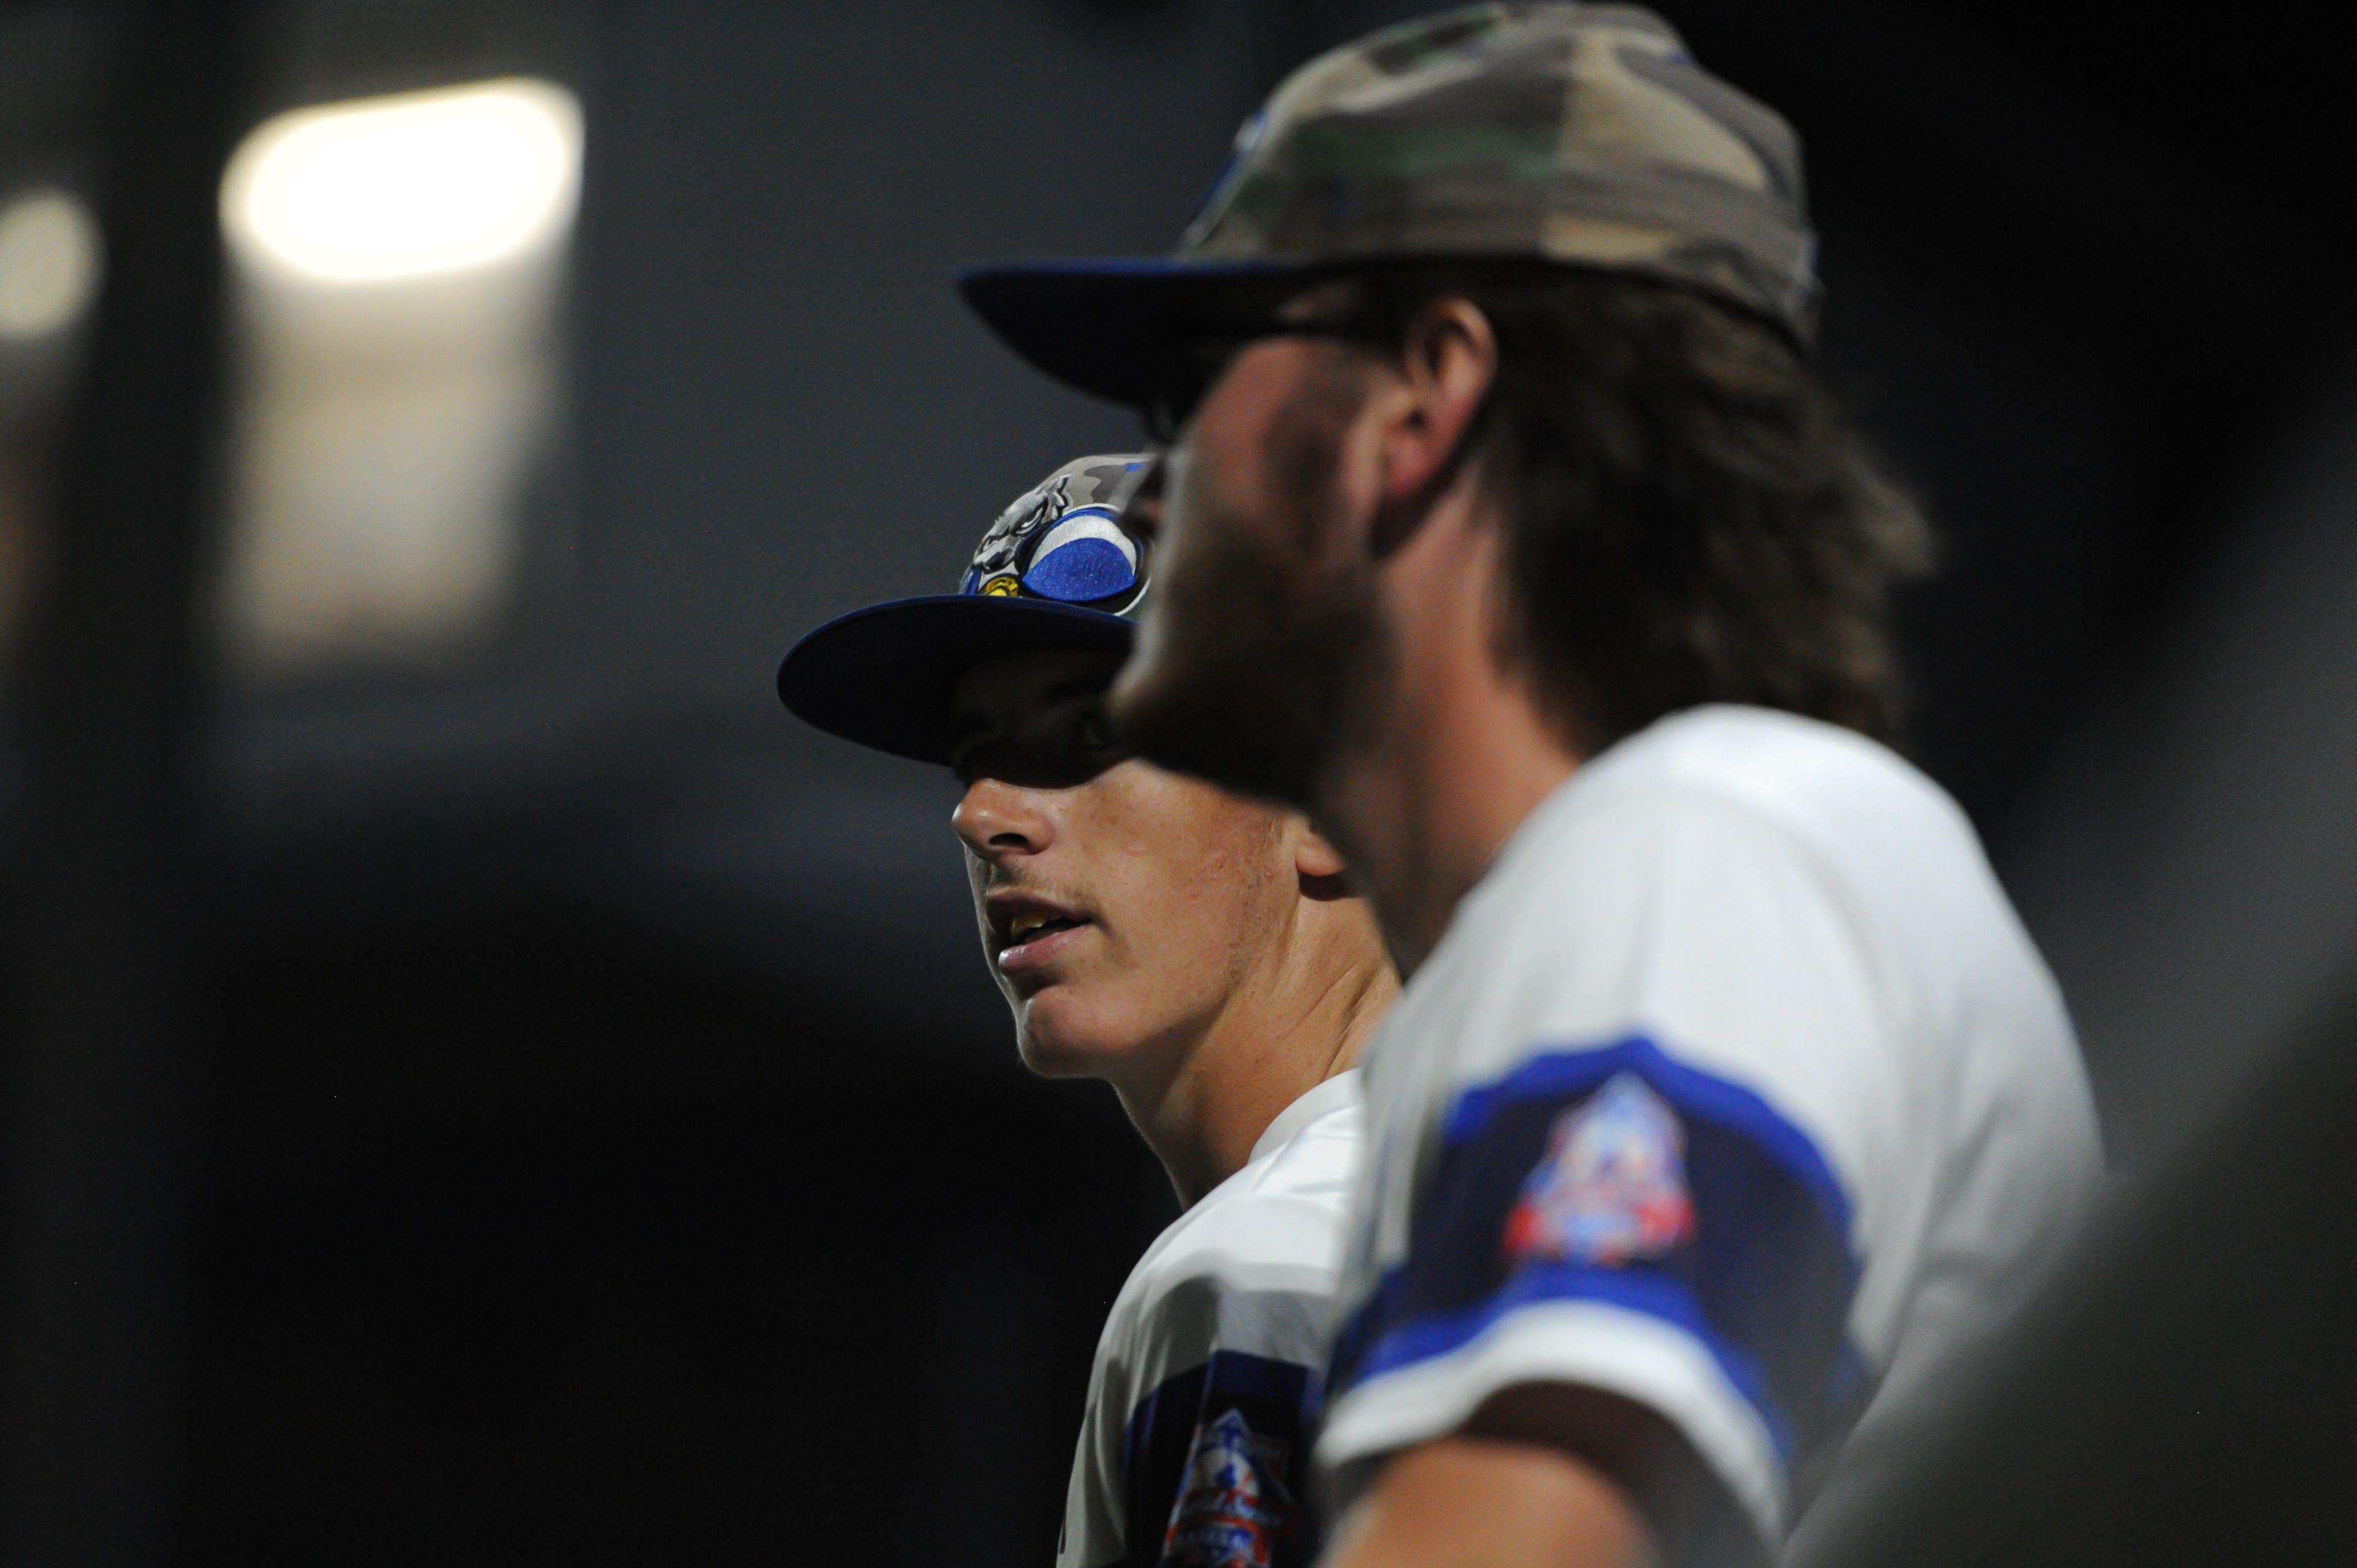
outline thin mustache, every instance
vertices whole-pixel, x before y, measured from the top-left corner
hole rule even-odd
[[[977,897],[985,904],[1001,897],[1019,896],[1082,914],[1090,913],[1087,900],[1071,892],[1055,886],[1015,876],[994,876],[978,886]]]

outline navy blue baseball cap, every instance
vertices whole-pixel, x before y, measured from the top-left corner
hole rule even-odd
[[[1061,649],[1127,653],[1148,588],[1148,548],[1123,522],[1122,507],[1152,462],[1150,454],[1087,456],[1064,465],[1007,508],[985,533],[955,594],[909,598],[869,607],[833,619],[803,637],[782,660],[776,682],[786,708],[822,730],[887,753],[944,765],[950,760],[952,696],[964,671],[998,653]]]

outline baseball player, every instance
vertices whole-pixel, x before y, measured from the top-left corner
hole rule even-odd
[[[964,848],[986,957],[1013,1013],[1022,1058],[1041,1075],[1105,1079],[1168,1170],[1185,1210],[1138,1262],[1113,1306],[1097,1350],[1058,1553],[1060,1564],[1307,1564],[1318,1544],[1305,1505],[1308,1406],[1317,1395],[1361,1133],[1356,1053],[1397,986],[1372,919],[1330,847],[1296,813],[1247,801],[1123,756],[1106,737],[1100,709],[1147,592],[1150,552],[1117,521],[1118,492],[1145,468],[1145,457],[1114,455],[1071,462],[1006,510],[984,536],[956,594],[880,605],[836,619],[802,639],[781,664],[778,687],[789,709],[824,730],[878,749],[952,768],[965,786],[952,822]]]
[[[1700,69],[1664,22],[1628,5],[1481,5],[1381,32],[1304,67],[1246,126],[1207,205],[1169,260],[990,268],[967,277],[967,296],[1018,350],[1077,385],[1138,404],[1173,438],[1162,483],[1132,509],[1160,551],[1159,596],[1111,701],[1117,731],[1155,760],[1308,810],[1359,873],[1410,983],[1369,1049],[1370,1169],[1359,1193],[1318,1460],[1345,1503],[1335,1563],[1611,1563],[1773,1556],[1824,1482],[1858,1474],[2066,1245],[2099,1167],[2089,1096],[2061,999],[1954,803],[1889,747],[1897,704],[1884,598],[1924,552],[1921,519],[1868,463],[1810,365],[1815,293],[1796,137],[1776,113]]]

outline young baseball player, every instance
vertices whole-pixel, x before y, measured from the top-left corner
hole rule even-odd
[[[1058,1554],[1060,1564],[1307,1564],[1318,1545],[1304,1503],[1308,1408],[1317,1393],[1361,1140],[1357,1052],[1397,985],[1373,922],[1331,848],[1296,813],[1247,801],[1124,756],[1106,737],[1101,705],[1148,587],[1149,552],[1117,521],[1118,493],[1146,465],[1140,456],[1093,456],[1068,464],[1011,506],[986,532],[956,594],[884,604],[836,619],[801,640],[779,671],[786,706],[815,725],[869,746],[952,768],[966,788],[952,822],[965,852],[985,954],[1013,1012],[1021,1057],[1041,1075],[1105,1079],[1168,1170],[1185,1210],[1142,1258],[1114,1303],[1098,1348]]]
[[[1953,802],[1889,748],[1896,706],[1885,589],[1922,556],[1921,521],[1867,461],[1809,364],[1815,289],[1796,138],[1775,113],[1703,71],[1658,17],[1627,5],[1482,5],[1380,33],[1303,68],[1245,127],[1230,167],[1170,261],[997,268],[969,276],[967,295],[1003,335],[1048,371],[1144,408],[1174,435],[1161,495],[1133,509],[1160,551],[1160,595],[1113,697],[1117,730],[1157,761],[1308,810],[1350,858],[1411,982],[1369,1050],[1370,1172],[1360,1191],[1318,1460],[1345,1501],[1337,1564],[1613,1563],[1771,1556],[1827,1476],[1855,1475],[2066,1245],[2098,1169],[2091,1102],[2060,997]]]

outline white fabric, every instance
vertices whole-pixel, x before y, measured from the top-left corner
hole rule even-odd
[[[1584,766],[1531,814],[1471,894],[1370,1046],[1366,1062],[1372,1160],[1358,1197],[1342,1304],[1349,1313],[1406,1256],[1411,1220],[1436,1172],[1442,1125],[1465,1090],[1498,1080],[1533,1056],[1645,1037],[1678,1064],[1749,1090],[1813,1144],[1847,1197],[1858,1277],[1846,1335],[1880,1389],[1838,1463],[1846,1466],[1971,1337],[2018,1305],[2064,1249],[2093,1191],[2101,1161],[2084,1074],[2057,988],[2003,895],[1964,815],[1938,788],[1887,750],[1849,732],[1769,710],[1712,706],[1668,717]],[[1674,1420],[1770,1541],[1792,1523],[1793,1483],[1758,1414],[1693,1337],[1654,1316],[1546,1302],[1507,1313],[1469,1342],[1364,1380],[1335,1396],[1317,1457],[1344,1488],[1364,1470],[1352,1462],[1448,1432],[1495,1391],[1535,1380],[1594,1383],[1641,1400]]]
[[[1136,1263],[1110,1311],[1099,1344],[1071,1474],[1058,1568],[1097,1568],[1121,1560],[1125,1553],[1124,1450],[1129,1424],[1140,1402],[1172,1377],[1209,1362],[1215,1351],[1235,1351],[1308,1368],[1313,1391],[1323,1367],[1351,1197],[1361,1163],[1364,1127],[1360,1071],[1352,1069],[1319,1083],[1278,1114],[1256,1142],[1247,1164],[1168,1226]],[[1306,1480],[1307,1454],[1294,1455],[1294,1477]],[[1159,1535],[1166,1519],[1146,1525]]]

